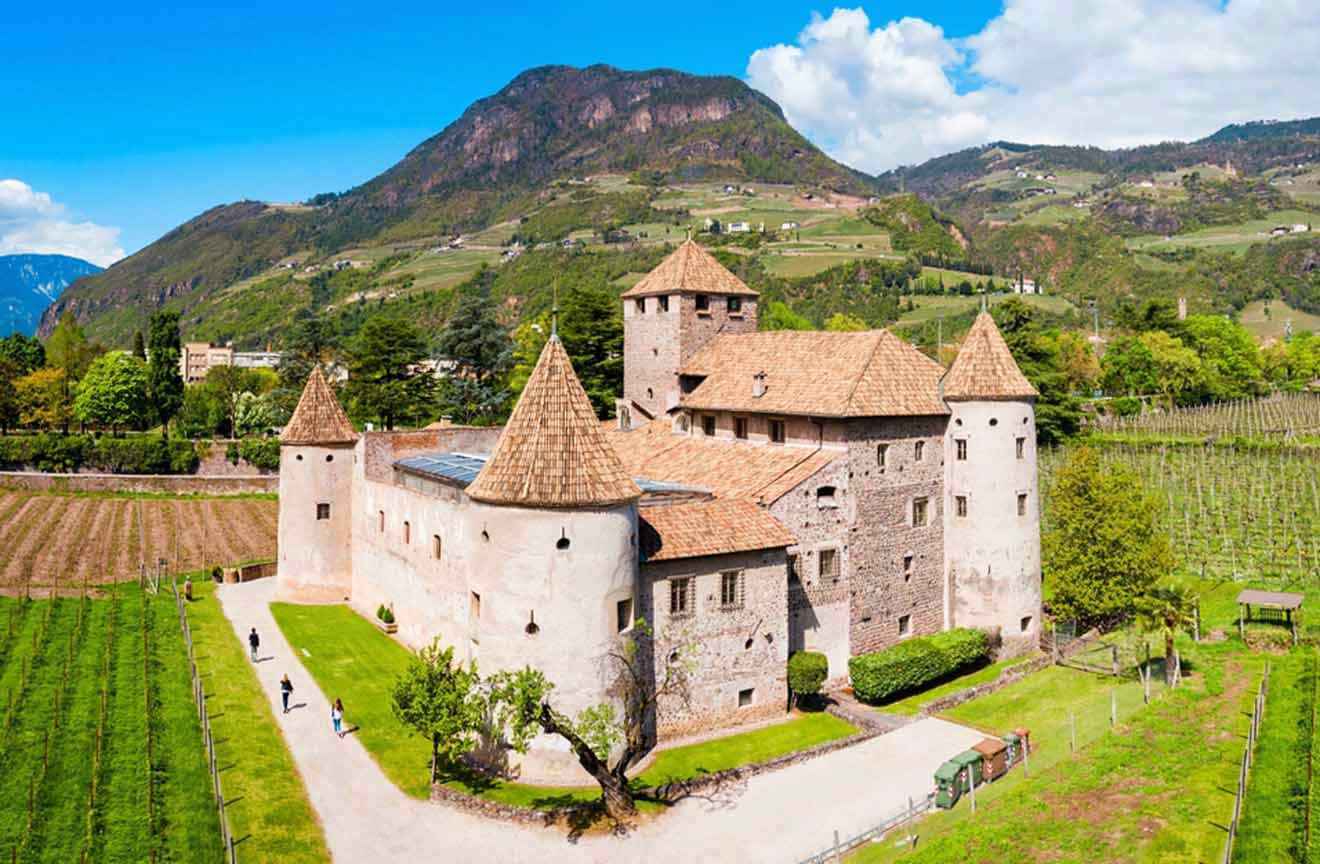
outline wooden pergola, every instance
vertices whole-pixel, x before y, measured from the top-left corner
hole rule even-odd
[[[1288,592],[1277,592],[1252,589],[1245,589],[1236,597],[1239,608],[1239,629],[1240,637],[1245,638],[1245,624],[1253,619],[1252,606],[1256,607],[1258,611],[1267,610],[1273,614],[1263,616],[1262,620],[1284,621],[1291,630],[1294,646],[1297,641],[1297,621],[1304,598],[1303,594]]]

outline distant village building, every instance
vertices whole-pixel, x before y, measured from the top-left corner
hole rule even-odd
[[[180,375],[186,383],[195,383],[205,379],[210,369],[222,366],[232,366],[240,368],[277,368],[282,354],[272,351],[259,351],[245,352],[235,351],[231,342],[220,346],[209,342],[185,342],[182,346],[180,357]]]
[[[782,231],[790,231],[797,230],[801,227],[799,221],[786,221],[781,224],[780,229]]]
[[[284,600],[348,602],[368,617],[382,604],[393,609],[400,639],[414,648],[438,638],[487,673],[533,665],[555,684],[555,706],[569,716],[613,697],[603,661],[620,636],[642,619],[652,634],[643,643],[658,675],[678,655],[691,664],[688,698],[661,697],[652,731],[659,742],[782,716],[787,697],[785,662],[792,651],[824,652],[833,683],[846,681],[848,657],[957,626],[993,631],[1010,654],[1034,649],[1041,631],[1041,570],[1033,387],[1020,372],[990,315],[980,314],[948,371],[887,331],[844,333],[757,330],[759,295],[689,240],[623,295],[625,386],[614,423],[599,422],[558,337],[551,335],[505,428],[459,427],[357,434],[320,371],[314,370],[281,440],[277,593]],[[562,739],[540,736],[516,766],[527,783],[578,783],[588,780]]]
[[[1310,230],[1310,226],[1307,224],[1297,223],[1292,226],[1291,233],[1305,233]]]
[[[736,221],[728,224],[726,229],[728,233],[746,233],[750,232],[751,228],[750,224],[745,221]]]
[[[1039,293],[1037,286],[1034,280],[1020,277],[1013,285],[1013,292],[1017,294],[1026,295],[1033,295]]]

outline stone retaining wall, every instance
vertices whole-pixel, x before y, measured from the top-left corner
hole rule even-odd
[[[143,475],[25,472],[0,472],[0,487],[41,492],[124,492],[223,495],[278,492],[278,474],[215,477],[198,475]]]

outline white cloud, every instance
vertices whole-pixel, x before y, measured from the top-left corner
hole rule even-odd
[[[969,38],[949,39],[938,26],[918,18],[905,18],[874,27],[863,9],[834,9],[827,18],[815,13],[794,44],[779,44],[755,51],[747,62],[747,81],[779,102],[791,122],[838,159],[864,170],[879,171],[994,140],[1120,146],[1202,137],[1229,122],[1320,115],[1320,95],[1314,87],[1313,59],[1320,53],[1320,16],[1307,0],[1104,0],[1006,0],[1002,13]]]
[[[0,254],[25,253],[62,254],[80,258],[105,267],[125,256],[119,242],[120,229],[100,225],[87,221],[73,222],[64,206],[52,200],[49,194],[37,191],[18,179],[0,179]]]

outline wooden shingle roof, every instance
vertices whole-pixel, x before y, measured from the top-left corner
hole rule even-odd
[[[314,366],[291,418],[280,434],[280,443],[290,445],[329,445],[354,444],[358,439],[358,434],[349,420],[319,366]]]
[[[640,428],[629,431],[611,430],[608,437],[630,475],[707,490],[718,498],[742,498],[767,506],[779,499],[840,456],[839,452],[757,444],[733,440],[697,438],[672,433],[668,420],[656,420]]]
[[[722,335],[710,342],[680,370],[682,375],[703,376],[704,380],[679,402],[684,408],[828,417],[943,415],[949,412],[939,397],[938,384],[944,368],[885,329],[859,332],[771,331]],[[764,392],[758,397],[754,391],[754,379],[764,373]]]
[[[635,500],[642,495],[602,431],[589,400],[557,335],[550,337],[508,421],[484,467],[466,490],[470,498],[487,503],[552,508],[606,506]]]
[[[644,561],[651,562],[788,547],[797,542],[793,534],[772,515],[748,499],[717,499],[704,502],[642,507],[639,512],[641,551]]]
[[[964,341],[954,362],[943,380],[943,395],[945,399],[960,400],[983,399],[1026,399],[1038,396],[1038,392],[1021,372],[989,312],[982,312],[978,316]]]
[[[725,268],[693,240],[688,239],[636,284],[622,294],[623,299],[661,294],[690,293],[755,296],[759,295]]]

